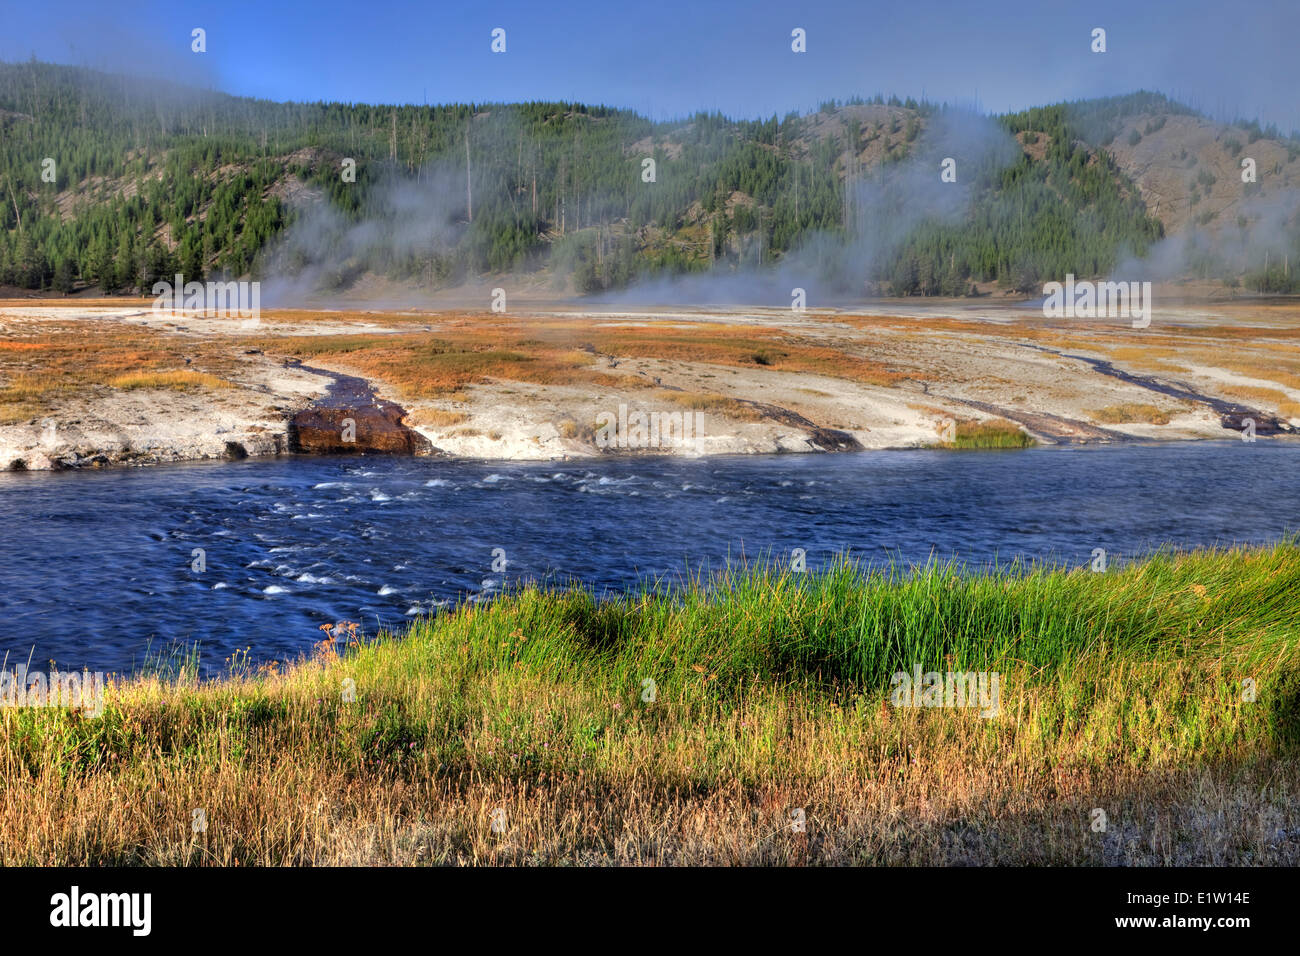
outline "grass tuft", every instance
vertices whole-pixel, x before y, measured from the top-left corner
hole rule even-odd
[[[125,390],[144,389],[159,389],[188,390],[202,388],[218,389],[235,387],[230,382],[210,374],[186,370],[126,374],[111,379],[108,384],[112,387]]]
[[[930,447],[948,449],[968,450],[975,449],[1018,449],[1036,446],[1036,441],[1016,424],[1008,421],[991,421],[989,422],[960,422],[956,425],[954,441],[933,443]]]
[[[1091,412],[1096,421],[1107,424],[1123,424],[1136,423],[1160,425],[1168,425],[1171,419],[1169,413],[1153,405],[1141,403],[1126,403],[1110,406]]]

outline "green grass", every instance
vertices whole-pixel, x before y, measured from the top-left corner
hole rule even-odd
[[[789,806],[815,806],[824,835],[815,858],[830,862],[941,860],[950,850],[946,819],[974,820],[1003,834],[1000,861],[1075,862],[1091,858],[1073,833],[1089,807],[1131,805],[1134,819],[1154,813],[1188,819],[1187,853],[1205,853],[1201,819],[1224,800],[1236,801],[1248,857],[1280,860],[1250,814],[1295,814],[1300,696],[1300,545],[1291,540],[1270,548],[1159,554],[1107,572],[1022,566],[971,573],[949,564],[874,572],[846,559],[817,575],[761,564],[600,601],[586,591],[525,586],[488,604],[471,604],[335,654],[330,648],[281,672],[237,661],[231,678],[202,684],[166,667],[110,687],[104,717],[91,721],[55,711],[6,709],[0,719],[0,839],[6,862],[195,862],[193,839],[183,824],[194,805],[225,823],[201,858],[228,863],[415,862],[424,849],[445,862],[496,860],[502,846],[483,822],[484,807],[508,806],[533,859],[574,862],[635,859],[789,861],[761,832]],[[925,671],[994,671],[1002,676],[1000,711],[992,720],[958,709],[894,709],[889,702],[891,676],[918,667]],[[901,814],[911,822],[907,834],[881,822]],[[355,682],[356,701],[341,698],[343,681]],[[747,850],[727,842],[753,830]],[[382,849],[363,834],[385,832]]]
[[[1060,680],[1106,685],[1119,668],[1140,667],[1151,673],[1194,665],[1224,677],[1227,668],[1258,680],[1294,671],[1300,615],[1300,552],[1290,544],[1263,552],[1218,551],[1184,555],[1163,552],[1131,567],[1106,573],[1016,566],[1000,572],[967,573],[953,564],[933,564],[913,572],[868,573],[844,559],[824,574],[801,574],[769,566],[734,570],[671,593],[657,588],[612,601],[597,601],[590,593],[526,588],[493,604],[414,624],[406,639],[422,648],[466,647],[466,659],[438,661],[474,674],[519,669],[561,682],[630,689],[651,676],[666,696],[736,708],[755,685],[795,696],[840,702],[884,698],[894,672],[921,670],[999,671],[1020,676],[1027,685],[1059,686]],[[1187,710],[1187,720],[1210,717]],[[383,648],[367,652],[382,660]]]
[[[1012,422],[993,421],[995,422],[960,422],[956,425],[954,441],[933,443],[930,447],[948,449],[1017,449],[1031,447],[1037,444],[1033,438]]]

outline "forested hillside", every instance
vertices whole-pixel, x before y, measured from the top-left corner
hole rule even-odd
[[[429,287],[505,271],[537,272],[582,293],[622,287],[647,276],[710,270],[765,269],[799,254],[838,259],[826,272],[847,292],[877,291],[902,295],[965,294],[976,282],[1032,290],[1054,275],[1103,275],[1128,255],[1144,256],[1166,231],[1108,145],[1133,117],[1188,116],[1192,112],[1154,94],[1041,108],[984,121],[1014,148],[963,154],[959,209],[931,208],[904,185],[919,181],[942,188],[926,146],[955,120],[946,108],[891,97],[826,104],[816,113],[749,122],[703,113],[673,123],[654,123],[626,110],[569,103],[467,104],[436,106],[275,103],[32,62],[0,65],[0,285],[66,292],[93,286],[108,292],[146,291],[159,277],[309,275],[314,287],[342,287],[366,272]],[[1226,276],[1234,264],[1225,258],[1201,267]],[[907,231],[879,242],[888,223],[904,223]]]

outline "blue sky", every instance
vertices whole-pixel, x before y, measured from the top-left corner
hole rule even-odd
[[[892,2],[612,0],[564,2],[407,2],[403,0],[313,0],[309,2],[50,0],[0,0],[0,58],[45,60],[167,75],[234,93],[277,99],[406,102],[568,99],[634,108],[658,120],[713,108],[735,116],[763,116],[813,108],[823,99],[881,92],[982,105],[993,112],[1071,98],[1153,89],[1176,95],[1214,115],[1261,117],[1288,130],[1300,127],[1300,60],[1293,47],[1300,34],[1300,2],[1292,0],[1225,2],[1148,0],[896,0]],[[789,32],[797,26],[807,30],[807,54],[791,53]],[[1091,29],[1106,28],[1108,52],[1094,55],[1089,49]],[[206,29],[208,53],[190,53],[190,29]],[[507,30],[507,53],[492,54],[490,33],[495,26]]]

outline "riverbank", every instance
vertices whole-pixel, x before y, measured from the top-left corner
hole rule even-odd
[[[533,312],[274,310],[253,321],[154,311],[143,300],[0,302],[0,467],[23,470],[285,454],[295,450],[294,420],[303,413],[317,434],[305,448],[332,452],[401,451],[477,460],[568,460],[626,454],[722,455],[908,448],[960,443],[958,433],[1019,432],[1014,443],[1073,444],[1237,438],[1249,427],[1261,438],[1295,434],[1300,422],[1300,307],[1270,303],[1170,308],[1156,313],[1151,328],[1137,330],[1112,320],[1053,322],[1026,310],[912,308],[892,314],[743,308],[568,311],[563,305]],[[331,400],[333,385],[355,382],[356,408]],[[355,442],[343,437],[349,418],[359,427]]]
[[[844,563],[819,576],[773,567],[737,571],[677,595],[651,591],[597,604],[585,592],[526,589],[369,640],[344,628],[298,665],[252,672],[237,655],[229,679],[197,685],[189,671],[109,682],[102,717],[46,709],[6,709],[0,717],[1,862],[7,865],[607,864],[1300,864],[1300,725],[1297,720],[1300,547],[1292,541],[1256,550],[1162,554],[1119,570],[967,574],[939,565],[909,577],[870,575]],[[907,706],[894,675],[919,671],[996,676],[996,706]]]

